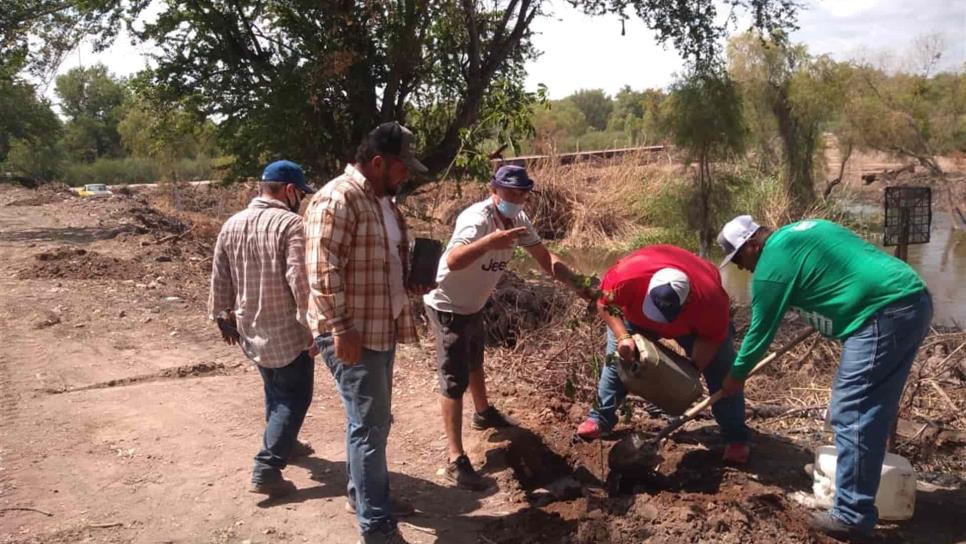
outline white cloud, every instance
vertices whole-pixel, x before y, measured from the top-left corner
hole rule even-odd
[[[819,0],[818,4],[818,8],[825,11],[833,17],[851,17],[871,9],[875,6],[876,0],[850,0],[846,1],[840,0]]]

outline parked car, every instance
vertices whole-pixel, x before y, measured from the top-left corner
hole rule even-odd
[[[89,197],[108,197],[114,194],[109,190],[105,184],[87,184],[76,193],[80,196]]]

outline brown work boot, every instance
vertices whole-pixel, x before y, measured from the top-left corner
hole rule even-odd
[[[491,428],[503,428],[517,426],[518,424],[515,420],[505,415],[492,405],[483,412],[476,412],[473,416],[471,425],[474,430],[483,430]]]
[[[309,442],[305,442],[300,440],[296,440],[289,457],[292,460],[307,457],[316,452]]]
[[[459,487],[465,489],[473,491],[482,491],[488,486],[481,476],[477,473],[466,455],[461,455],[447,466],[445,470],[445,476]]]
[[[868,542],[872,535],[872,531],[865,531],[848,524],[834,516],[828,512],[815,513],[809,523],[810,529],[815,532],[822,533],[840,541],[855,542],[857,543]]]
[[[362,535],[362,539],[358,541],[358,544],[410,544],[401,534],[396,528],[387,532],[379,532],[364,534]]]
[[[293,482],[280,478],[269,482],[257,483],[253,482],[250,489],[251,493],[268,495],[273,498],[288,495],[296,491],[297,489]]]

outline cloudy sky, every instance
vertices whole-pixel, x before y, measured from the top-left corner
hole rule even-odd
[[[552,98],[561,98],[581,88],[601,88],[612,94],[626,84],[634,88],[663,87],[672,81],[674,73],[681,70],[681,60],[674,51],[657,45],[651,32],[640,21],[628,20],[625,36],[621,36],[620,22],[616,18],[589,18],[571,8],[564,1],[554,0],[554,17],[541,20],[534,28],[540,33],[535,42],[544,54],[529,67],[529,82],[532,87],[541,82],[547,85]],[[942,34],[948,47],[942,60],[946,68],[960,66],[966,59],[966,0],[805,0],[806,9],[799,14],[799,30],[792,35],[792,41],[805,43],[813,54],[829,54],[838,60],[861,58],[878,59],[883,51],[906,52],[917,37],[932,33]]]
[[[551,0],[552,15],[535,22],[536,46],[544,53],[528,67],[528,86],[534,88],[540,83],[547,84],[552,98],[562,98],[579,89],[600,88],[612,94],[626,84],[636,89],[667,86],[681,67],[681,60],[674,51],[657,45],[651,32],[640,22],[632,18],[626,25],[626,34],[621,37],[621,26],[616,17],[590,18],[573,9],[563,0]],[[966,59],[966,0],[805,0],[806,9],[799,16],[800,30],[792,35],[793,41],[805,43],[813,54],[829,54],[839,60],[855,58],[880,59],[885,51],[903,52],[909,49],[916,38],[928,34],[941,34],[947,46],[942,62],[945,68],[961,67]],[[72,54],[61,68],[61,73],[75,66],[103,62],[117,75],[130,75],[145,67],[149,46],[132,46],[122,38],[108,51],[94,55],[87,46]],[[54,99],[52,84],[46,94]]]

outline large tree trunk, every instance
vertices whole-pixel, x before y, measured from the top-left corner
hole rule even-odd
[[[691,211],[698,216],[692,218],[692,223],[697,231],[699,247],[699,255],[706,258],[709,254],[715,237],[715,227],[712,222],[711,196],[712,184],[710,158],[706,152],[702,151],[699,157],[698,166],[696,205]]]
[[[775,88],[775,97],[772,108],[779,126],[779,130],[783,143],[786,167],[786,188],[794,206],[796,214],[803,211],[814,202],[815,196],[813,174],[813,156],[817,139],[814,135],[814,130],[810,127],[803,127],[795,117],[788,99],[788,89],[786,84]]]
[[[484,45],[479,39],[476,5],[473,0],[462,0],[469,37],[467,46],[466,89],[464,96],[457,106],[457,113],[440,140],[427,149],[422,161],[430,171],[429,176],[412,181],[408,189],[411,193],[421,185],[431,181],[434,176],[446,171],[460,152],[460,132],[478,121],[484,97],[498,71],[519,47],[538,11],[540,2],[533,0],[512,0],[504,10],[501,24],[492,40]]]

